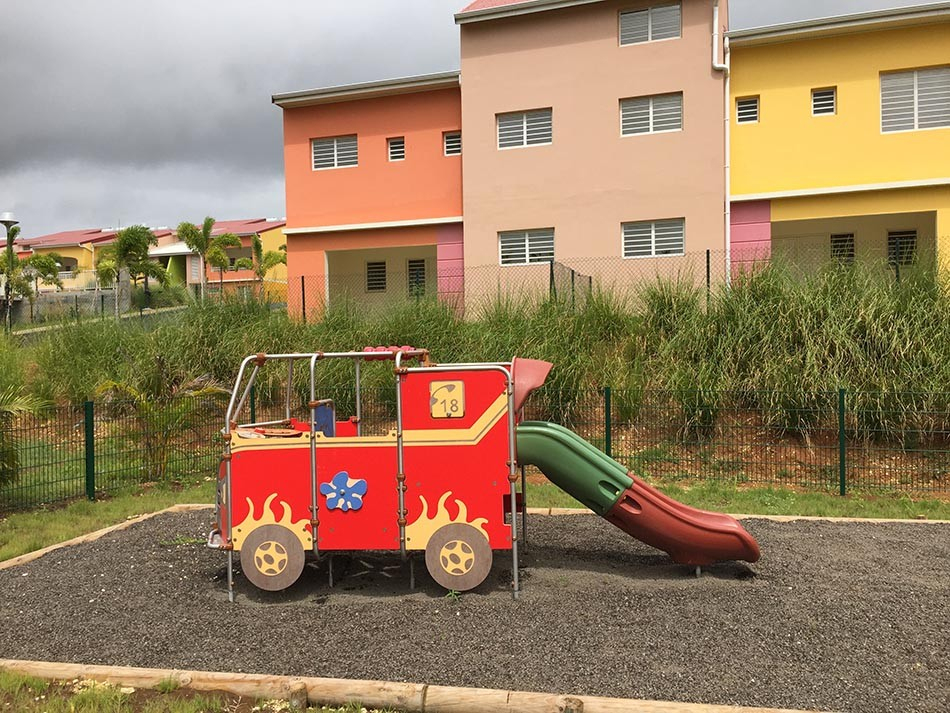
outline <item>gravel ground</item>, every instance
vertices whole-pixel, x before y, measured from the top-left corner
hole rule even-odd
[[[226,600],[224,556],[194,541],[207,533],[208,512],[162,515],[92,543],[62,549],[28,564],[0,572],[0,657],[143,666],[390,680],[667,700],[844,711],[948,711],[950,701],[950,525],[745,521],[762,546],[763,559],[752,567],[731,562],[705,570],[700,578],[594,516],[532,517],[529,521],[530,551],[524,562],[522,599],[514,602],[507,591],[511,561],[498,552],[490,579],[476,591],[453,600],[429,580],[421,560],[416,567],[419,589],[409,592],[409,573],[396,556],[335,558],[336,588],[328,588],[326,563],[308,565],[301,580],[287,592],[265,595],[239,578],[235,605]]]

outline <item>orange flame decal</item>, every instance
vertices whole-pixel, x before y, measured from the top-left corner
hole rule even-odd
[[[456,517],[452,517],[444,504],[453,493],[449,490],[440,497],[435,514],[429,518],[429,505],[425,497],[420,494],[419,498],[423,507],[421,514],[416,520],[406,526],[406,540],[408,549],[419,550],[424,549],[434,532],[444,525],[456,523],[463,523],[471,525],[477,529],[488,539],[484,526],[489,521],[485,518],[477,518],[471,521],[468,520],[467,506],[461,500],[453,499],[459,511]]]
[[[287,528],[299,539],[304,549],[311,549],[313,544],[312,535],[308,527],[310,522],[306,517],[294,522],[291,507],[286,501],[280,500],[279,503],[282,507],[282,514],[279,520],[275,515],[271,507],[272,502],[277,498],[277,493],[273,493],[266,498],[261,516],[255,518],[255,507],[250,497],[245,498],[249,508],[248,514],[242,522],[234,527],[232,535],[232,541],[235,550],[240,550],[242,542],[253,530],[265,525],[277,525]]]

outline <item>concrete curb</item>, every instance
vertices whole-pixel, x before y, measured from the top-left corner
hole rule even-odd
[[[91,679],[123,686],[154,688],[163,682],[173,681],[183,687],[201,691],[220,691],[253,698],[287,700],[297,707],[325,704],[340,706],[356,701],[368,708],[392,708],[409,713],[805,713],[786,709],[772,709],[552,694],[394,682],[159,669],[0,659],[0,670],[57,680]]]

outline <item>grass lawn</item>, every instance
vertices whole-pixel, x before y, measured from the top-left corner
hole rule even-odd
[[[712,481],[700,481],[686,485],[682,481],[670,482],[657,481],[652,483],[667,495],[688,505],[702,509],[732,513],[775,515],[791,515],[837,517],[925,519],[950,520],[950,502],[933,499],[912,499],[905,495],[856,493],[843,497],[829,493],[805,493],[787,489],[739,487],[731,483]],[[546,483],[538,484],[528,483],[528,507],[582,507],[576,500],[552,484]]]
[[[292,710],[286,701],[273,700],[267,701],[250,699],[224,693],[201,693],[170,686],[160,686],[158,690],[124,688],[82,680],[57,682],[8,672],[0,671],[0,711],[15,711],[21,713],[282,713]],[[368,710],[355,703],[342,707],[310,707],[306,713],[397,713],[393,711]]]

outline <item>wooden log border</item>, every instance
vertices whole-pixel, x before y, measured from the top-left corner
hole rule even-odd
[[[172,680],[181,687],[199,691],[218,691],[251,698],[287,700],[300,709],[308,705],[325,705],[342,706],[356,701],[366,708],[392,708],[409,713],[805,713],[801,711],[584,696],[578,696],[394,682],[143,668],[0,659],[0,670],[52,680],[90,679],[122,686],[153,689]]]

